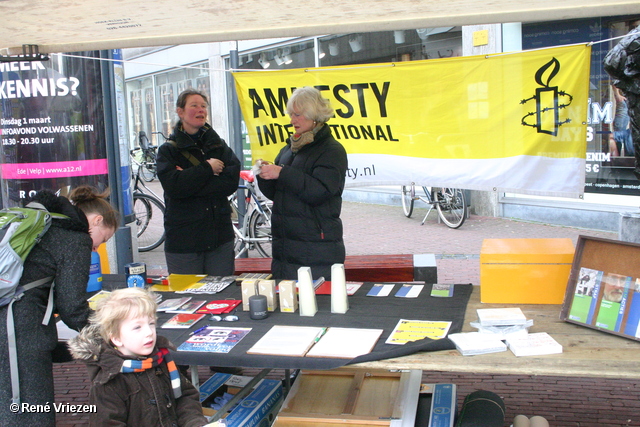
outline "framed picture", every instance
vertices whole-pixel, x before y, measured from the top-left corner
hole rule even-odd
[[[634,340],[640,341],[640,261],[640,244],[583,236],[579,237],[561,313],[562,320]]]

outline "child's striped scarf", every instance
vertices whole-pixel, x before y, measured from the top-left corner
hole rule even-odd
[[[171,357],[168,349],[164,348],[160,348],[156,354],[143,360],[134,360],[130,359],[124,360],[121,370],[121,372],[125,373],[142,372],[148,369],[158,366],[165,360],[169,371],[171,383],[174,395],[176,399],[181,396],[180,375],[177,366]]]

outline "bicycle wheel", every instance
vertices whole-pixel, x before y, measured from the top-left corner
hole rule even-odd
[[[272,252],[271,245],[271,210],[272,202],[268,202],[262,202],[261,206],[263,210],[262,212],[256,209],[251,214],[249,221],[249,234],[251,239],[268,239],[268,241],[254,241],[254,247],[262,257],[271,257]]]
[[[403,211],[406,217],[411,217],[413,210],[414,204],[415,188],[413,184],[410,186],[402,186],[402,195],[401,193]]]
[[[165,208],[162,202],[152,196],[145,194],[138,193],[133,196],[134,202],[133,207],[136,220],[138,243],[138,251],[143,252],[153,250],[162,244],[165,240],[164,223],[163,225]]]
[[[434,190],[434,198],[437,203],[436,207],[439,215],[443,222],[449,227],[455,229],[460,227],[465,222],[466,204],[463,191],[464,190],[451,188],[439,188]]]
[[[155,163],[146,162],[138,167],[142,168],[140,169],[140,173],[142,178],[145,182],[151,182],[156,178],[157,174],[156,167]]]

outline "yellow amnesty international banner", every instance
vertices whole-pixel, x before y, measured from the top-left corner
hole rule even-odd
[[[590,46],[574,45],[525,52],[370,65],[234,73],[238,97],[250,139],[253,159],[273,160],[293,131],[286,110],[286,102],[296,87],[315,86],[331,103],[336,115],[328,122],[334,136],[345,148],[348,154],[347,186],[406,184],[412,182],[421,185],[577,197],[583,193],[585,178],[586,132],[590,63]]]

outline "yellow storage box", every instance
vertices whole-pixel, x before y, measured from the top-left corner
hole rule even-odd
[[[480,255],[480,279],[481,303],[532,304],[562,304],[572,265],[575,250],[572,240],[568,238],[543,238],[539,239],[484,239]]]

